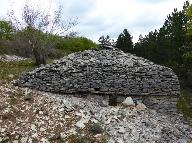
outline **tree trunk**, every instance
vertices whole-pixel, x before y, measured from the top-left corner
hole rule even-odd
[[[36,61],[36,65],[39,66],[47,64],[46,63],[46,58],[45,53],[41,50],[40,50],[37,48],[33,48],[33,53]]]

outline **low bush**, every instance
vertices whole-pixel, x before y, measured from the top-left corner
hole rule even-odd
[[[98,47],[98,45],[91,40],[88,39],[84,37],[76,37],[74,38],[64,38],[58,43],[56,48],[59,49],[65,53],[69,53],[81,51],[87,50],[89,49]]]
[[[190,122],[192,126],[192,94],[191,92],[187,90],[183,90],[181,93],[179,100],[177,104],[178,110],[182,112],[185,118],[189,121],[190,121]]]

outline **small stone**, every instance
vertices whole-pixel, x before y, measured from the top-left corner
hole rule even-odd
[[[33,124],[31,124],[31,130],[36,131],[36,126]]]
[[[80,128],[84,128],[85,127],[85,123],[88,123],[90,118],[91,117],[84,116],[86,117],[82,117],[76,124],[76,126]]]
[[[98,139],[101,138],[102,134],[98,134],[94,135],[94,137]]]
[[[66,114],[64,118],[67,119],[69,119],[71,117],[67,115]]]
[[[179,143],[187,143],[187,140],[185,139],[180,139],[176,142]]]
[[[2,133],[6,131],[5,127],[4,129],[3,127],[0,131],[1,133],[2,131]]]
[[[73,128],[69,130],[68,129],[67,133],[72,134],[77,134],[76,130],[74,129],[76,128]]]
[[[122,134],[126,132],[125,128],[124,127],[120,127],[118,131],[118,132]]]
[[[155,115],[158,113],[154,110],[150,110],[150,114],[151,113]]]
[[[13,74],[9,74],[8,77],[12,79],[13,77],[14,79],[14,75]]]
[[[38,113],[42,115],[44,113],[42,111],[38,111],[40,112]]]
[[[125,106],[135,106],[135,104],[132,99],[131,97],[128,97],[121,103]]]
[[[94,119],[91,119],[91,122],[96,123],[98,123],[98,120]]]
[[[100,104],[101,107],[105,107],[109,106],[108,102],[106,100],[102,100]]]
[[[22,137],[21,139],[21,143],[27,143],[28,139],[28,137]]]
[[[14,140],[13,143],[18,143],[19,141],[18,140]]]
[[[60,133],[61,140],[62,139],[63,139],[67,137],[66,133]]]
[[[126,143],[122,140],[124,139],[118,138],[116,142],[117,143]]]
[[[108,125],[108,123],[109,125],[112,119],[112,117],[111,117],[107,119],[108,120],[103,123],[107,125]]]
[[[139,110],[145,110],[146,108],[146,106],[142,103],[137,103],[139,104],[135,107]]]
[[[45,128],[41,127],[40,130],[42,132],[46,130]]]
[[[63,112],[64,110],[64,108],[60,108],[59,111],[59,112]]]
[[[43,143],[49,143],[49,140],[45,138],[42,138],[41,141]]]

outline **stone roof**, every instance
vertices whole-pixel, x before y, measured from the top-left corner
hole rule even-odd
[[[43,91],[53,92],[60,93],[89,93],[110,94],[133,95],[178,95],[180,92],[180,87],[179,83],[178,78],[175,74],[170,68],[158,65],[146,59],[139,57],[133,55],[114,48],[107,48],[103,49],[93,49],[82,52],[73,53],[58,60],[53,62],[55,63],[38,68],[31,72],[23,74],[16,82],[18,86],[34,88]]]

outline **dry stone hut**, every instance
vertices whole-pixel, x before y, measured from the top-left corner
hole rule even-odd
[[[102,49],[93,49],[82,52],[74,53],[64,57],[61,59],[56,61],[52,64],[41,67],[36,69],[21,76],[17,82],[17,86],[34,88],[42,91],[67,94],[70,93],[86,93],[106,95],[116,95],[120,97],[125,96],[131,96],[138,99],[148,102],[152,101],[152,104],[148,103],[147,104],[151,105],[155,102],[161,103],[159,100],[162,100],[162,103],[171,99],[175,99],[180,92],[180,87],[179,82],[177,77],[171,69],[163,66],[157,65],[150,61],[140,57],[135,56],[114,48],[106,48]]]

